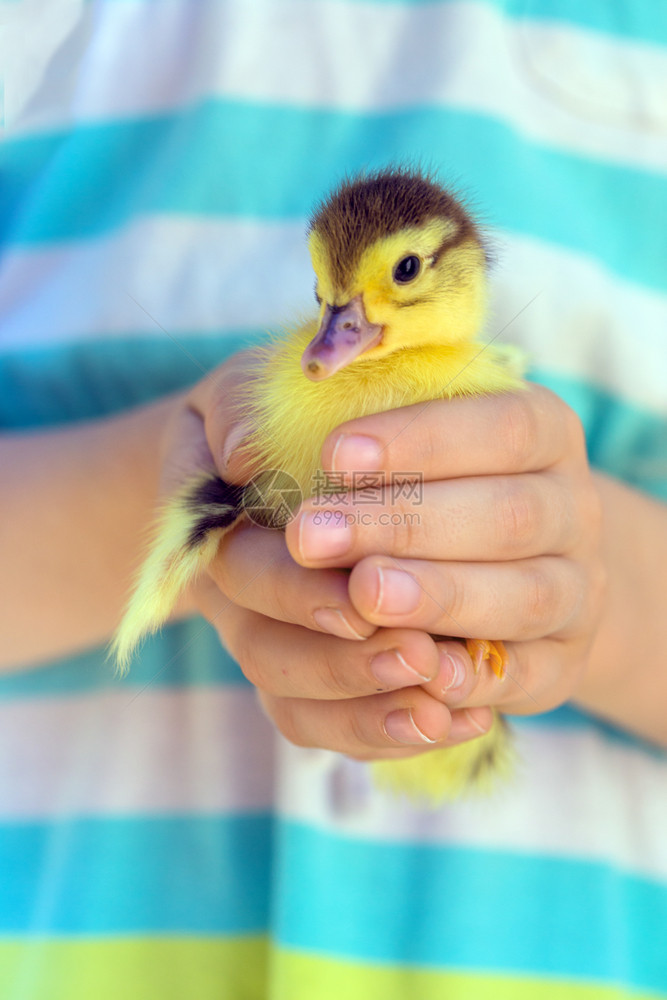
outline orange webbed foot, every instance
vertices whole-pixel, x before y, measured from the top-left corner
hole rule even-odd
[[[499,640],[467,639],[465,644],[472,659],[475,673],[478,673],[483,662],[488,661],[494,673],[500,680],[504,680],[507,670],[507,665],[509,661],[508,654],[503,642]]]

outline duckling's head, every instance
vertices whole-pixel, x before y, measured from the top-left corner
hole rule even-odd
[[[461,204],[429,178],[408,170],[388,170],[343,183],[319,207],[310,222],[309,248],[317,280],[315,292],[320,306],[319,330],[302,357],[302,369],[311,380],[320,380],[351,364],[382,358],[402,349],[436,344],[452,346],[475,337],[482,319],[486,278],[486,255],[478,229]]]

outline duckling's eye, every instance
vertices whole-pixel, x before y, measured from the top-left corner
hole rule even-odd
[[[419,257],[415,255],[408,255],[399,261],[394,268],[393,275],[393,280],[400,284],[407,284],[416,278],[420,271],[421,267],[421,261]]]

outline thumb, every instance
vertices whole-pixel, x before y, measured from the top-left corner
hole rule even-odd
[[[215,470],[215,463],[206,439],[204,421],[202,415],[190,406],[186,397],[181,406],[176,408],[167,427],[162,446],[162,459],[158,489],[159,500],[165,500],[175,495],[185,483],[203,472]]]
[[[162,495],[172,495],[185,481],[202,472],[216,472],[229,482],[246,482],[256,470],[256,464],[247,445],[256,429],[244,416],[244,402],[250,382],[256,375],[260,360],[256,351],[246,350],[235,355],[195,385],[174,414],[166,434],[160,490]]]

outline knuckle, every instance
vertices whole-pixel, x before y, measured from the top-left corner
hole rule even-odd
[[[570,406],[564,405],[561,408],[561,419],[563,428],[567,438],[577,449],[580,454],[586,454],[586,441],[584,429],[581,420],[573,409]]]
[[[443,451],[442,427],[439,422],[421,421],[418,416],[414,422],[418,427],[420,432],[414,436],[418,449],[417,457],[422,467],[429,468],[439,459]]]
[[[261,657],[258,657],[253,633],[245,633],[237,636],[234,645],[233,654],[239,665],[244,675],[251,684],[260,690],[270,690],[270,686],[267,682],[267,671],[262,664]]]
[[[404,508],[399,505],[391,505],[386,512],[386,519],[389,523],[391,541],[387,551],[400,555],[414,552],[417,541],[412,517],[407,517]]]
[[[542,569],[534,566],[524,568],[525,608],[525,614],[532,627],[541,633],[552,620],[558,603],[557,589],[552,575]]]
[[[332,657],[325,655],[321,663],[319,671],[319,678],[326,693],[335,700],[349,698],[351,694],[345,681],[345,672],[341,667],[340,662]]]
[[[274,722],[283,737],[293,745],[304,748],[309,748],[314,745],[304,734],[303,727],[299,725],[294,703],[289,699],[276,699],[273,715]]]
[[[499,488],[495,502],[497,542],[502,553],[509,558],[515,558],[529,550],[539,522],[539,502],[536,493],[514,481],[510,480],[504,482]]]
[[[284,583],[277,586],[272,585],[273,581],[267,578],[270,570],[266,572],[267,579],[263,581],[264,585],[270,587],[270,599],[274,605],[273,610],[269,612],[273,618],[283,622],[290,622],[294,623],[298,622],[299,615],[296,610],[299,606],[295,600],[290,587]]]
[[[462,576],[456,573],[450,573],[443,587],[444,599],[442,603],[445,613],[445,619],[443,626],[449,634],[455,636],[461,634],[462,629],[456,624],[470,614],[471,610],[468,589]]]
[[[352,711],[348,715],[345,728],[347,734],[346,739],[346,744],[350,747],[354,748],[356,752],[367,752],[370,748],[368,734],[360,716],[358,712]],[[390,742],[389,738],[379,726],[378,729],[378,738],[376,742],[381,745]]]
[[[507,399],[507,404],[501,411],[497,427],[498,440],[509,460],[513,469],[521,469],[525,468],[535,450],[538,432],[537,419],[529,394],[520,394]]]

